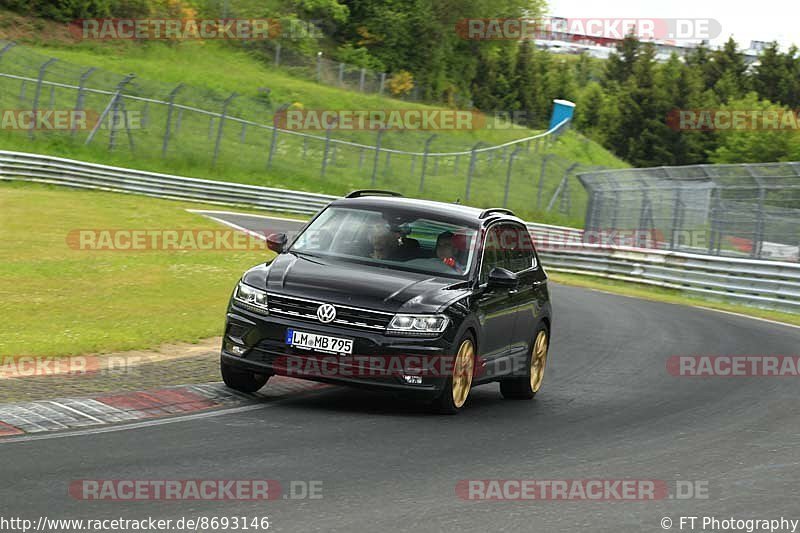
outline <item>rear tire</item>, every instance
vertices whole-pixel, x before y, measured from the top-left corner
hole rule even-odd
[[[226,386],[235,390],[246,393],[253,393],[258,391],[266,384],[270,377],[269,375],[255,373],[238,369],[231,366],[222,361],[220,364],[221,375]]]
[[[513,400],[529,400],[535,397],[541,386],[543,380],[549,346],[549,337],[547,328],[542,324],[536,333],[528,355],[526,375],[518,377],[505,379],[500,381],[500,390],[503,398]]]
[[[458,344],[459,348],[454,360],[453,373],[447,379],[441,394],[434,402],[435,411],[441,414],[457,414],[465,404],[471,389],[475,368],[475,355],[476,351],[474,339],[471,334],[467,334]]]

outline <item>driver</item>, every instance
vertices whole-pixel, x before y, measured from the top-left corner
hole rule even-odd
[[[393,258],[397,255],[398,247],[397,239],[387,230],[382,228],[376,230],[372,235],[372,251],[370,255],[371,258],[384,260]]]

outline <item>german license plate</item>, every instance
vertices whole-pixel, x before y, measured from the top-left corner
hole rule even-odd
[[[299,331],[289,328],[286,334],[286,344],[294,347],[329,353],[342,354],[352,354],[353,348],[353,340],[349,339],[317,334],[303,331]]]

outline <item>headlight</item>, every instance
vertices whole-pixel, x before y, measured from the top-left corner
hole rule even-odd
[[[399,314],[394,316],[388,327],[387,331],[392,334],[411,335],[428,336],[442,333],[446,328],[449,323],[449,319],[445,316],[441,315],[419,315]]]
[[[234,293],[234,299],[240,306],[257,313],[268,314],[267,296],[266,292],[247,285],[240,281]]]

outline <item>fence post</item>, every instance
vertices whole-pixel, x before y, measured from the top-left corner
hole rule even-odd
[[[280,64],[281,48],[281,46],[280,42],[277,42],[276,45],[275,51],[274,62],[275,66],[279,66]]]
[[[268,169],[271,168],[272,163],[277,144],[278,131],[279,129],[276,122],[273,117],[273,121],[272,132],[273,134],[270,143],[267,166]],[[286,111],[291,104],[287,103],[280,106],[274,115]]]
[[[759,188],[758,199],[758,211],[752,249],[751,256],[755,258],[761,258],[764,238],[765,200],[766,191],[762,181],[758,176],[752,175]],[[750,167],[748,166],[748,171],[750,171]]]
[[[593,226],[595,217],[595,207],[597,203],[597,192],[588,184],[584,183],[588,198],[587,203],[584,227],[583,242],[587,242],[587,235],[590,235],[593,230]]]
[[[342,62],[339,63],[338,76],[338,82],[339,86],[343,86],[345,64]]]
[[[55,58],[51,58],[41,65],[39,71],[35,92],[32,108],[32,110],[35,124],[37,114],[43,79],[46,73],[46,68],[58,60]],[[32,127],[29,131],[29,137],[34,139],[34,131],[35,127]]]
[[[115,116],[112,120],[115,121],[110,129],[109,140],[109,149],[112,149],[114,141],[116,121],[116,111],[118,107],[118,103],[125,85],[131,81],[134,77],[134,75],[130,74],[123,79],[116,87],[116,92],[112,97],[108,105],[104,110],[99,118],[97,123],[85,143],[87,145],[92,141],[97,132],[104,122],[109,113],[113,111]]]
[[[542,161],[538,185],[537,196],[537,209],[541,209],[542,199],[543,194],[544,178],[548,161],[552,156],[552,154],[547,154],[543,156]]]
[[[679,214],[682,205],[681,196],[682,188],[678,185],[675,190],[675,199],[673,207],[673,212],[670,245],[671,250],[676,250],[678,227],[680,219]]]
[[[9,42],[1,49],[0,50],[0,59],[2,59],[3,55],[9,50],[15,46],[16,46],[16,42]]]
[[[83,145],[88,145],[91,143],[102,124],[105,120],[112,107],[116,101],[120,94],[118,90],[112,97],[107,105],[104,109],[86,140]]]
[[[228,107],[231,102],[237,95],[234,91],[223,103],[222,112],[220,116],[219,125],[216,138],[213,157],[212,166],[216,166],[217,161],[218,159],[220,146],[223,132],[224,124],[227,113]]]
[[[373,186],[376,184],[376,180],[379,163],[379,158],[381,146],[382,138],[383,134],[385,130],[380,128],[377,133],[375,152],[374,156],[372,174],[371,179],[371,183]]]
[[[422,193],[424,189],[424,183],[427,166],[428,155],[430,149],[430,145],[437,136],[437,134],[433,134],[425,141],[420,182],[419,189],[419,193]]]
[[[561,195],[562,191],[566,186],[570,174],[580,163],[575,163],[568,167],[553,196],[547,206],[546,211],[550,211],[554,205],[557,198]]]
[[[118,101],[118,106],[122,111],[122,117],[123,125],[126,131],[130,146],[131,152],[134,152],[135,148],[133,137],[131,132],[130,125],[128,121],[128,117],[124,102],[124,97],[120,94]]]
[[[504,209],[508,206],[508,201],[511,181],[512,169],[514,161],[522,147],[521,145],[517,145],[517,146],[512,152],[509,158],[507,169],[505,187],[503,205]]]
[[[162,144],[162,158],[166,157],[169,140],[171,133],[172,118],[174,110],[174,101],[178,92],[183,86],[183,84],[179,84],[169,93],[168,100],[168,108],[167,119],[165,127],[165,132]]]
[[[84,99],[84,93],[85,85],[88,79],[91,75],[96,69],[94,67],[90,68],[82,74],[79,80],[78,94],[77,95],[75,109],[76,114],[83,109]],[[77,125],[74,123],[71,134],[74,135],[77,133]]]
[[[382,74],[381,72],[380,87],[379,94],[382,95],[384,94],[385,84],[386,78],[386,74],[384,71]]]
[[[334,119],[329,125],[326,129],[324,151],[322,162],[321,174],[321,178],[325,177],[330,148],[332,128],[339,119],[334,118]]]
[[[359,86],[359,90],[364,93],[365,77],[366,70],[365,68],[361,68]]]
[[[466,184],[465,197],[465,202],[470,201],[471,185],[474,174],[476,163],[477,152],[476,151],[484,142],[478,142],[472,147],[471,152]]]
[[[316,75],[317,79],[317,83],[321,83],[321,71],[322,53],[320,50],[317,54],[317,69]]]

